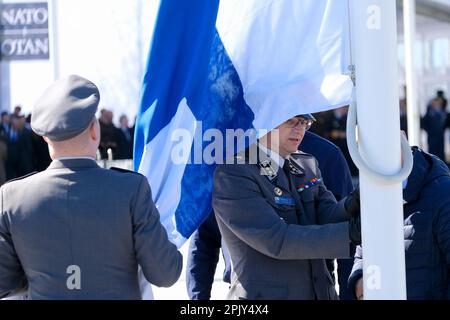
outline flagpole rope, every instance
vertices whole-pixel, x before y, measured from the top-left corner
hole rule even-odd
[[[352,81],[354,86],[356,86],[356,79],[355,66],[353,62],[352,42],[352,37],[351,18],[351,13],[350,0],[347,0],[348,19],[349,49],[349,61],[348,70],[350,73],[350,77]]]
[[[347,143],[350,155],[353,161],[358,168],[360,172],[371,177],[373,179],[381,183],[388,185],[401,182],[407,178],[411,172],[413,167],[413,157],[411,149],[405,134],[401,132],[401,147],[403,163],[402,167],[398,173],[391,175],[382,174],[372,169],[364,160],[360,155],[356,138],[357,120],[357,112],[356,91],[354,86],[352,94],[352,102],[349,108],[347,119]]]

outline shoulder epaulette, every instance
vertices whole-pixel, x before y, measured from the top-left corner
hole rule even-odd
[[[298,150],[298,151],[291,154],[291,155],[293,158],[300,157],[312,157],[314,156],[308,153],[306,153],[302,151]]]
[[[125,169],[117,167],[110,167],[109,169],[120,172],[125,173],[131,173],[139,175],[143,175],[142,174],[138,172]]]
[[[243,150],[231,156],[229,156],[224,160],[224,164],[239,164],[246,163],[248,159],[247,160],[246,150]]]
[[[5,184],[16,181],[22,180],[33,175],[37,174],[38,172],[39,171],[35,171],[33,172],[20,177],[12,179],[6,182]]]

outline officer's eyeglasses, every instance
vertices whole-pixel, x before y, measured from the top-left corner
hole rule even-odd
[[[306,131],[310,129],[313,122],[314,121],[303,118],[299,118],[295,117],[290,119],[285,122],[289,129],[290,128],[294,128],[298,127],[298,126]]]

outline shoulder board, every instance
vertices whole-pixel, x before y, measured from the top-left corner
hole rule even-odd
[[[38,172],[39,171],[35,171],[33,172],[20,177],[12,179],[6,182],[5,183],[5,184],[16,181],[22,180],[33,175],[37,174]]]
[[[111,167],[108,169],[124,173],[131,173],[139,175],[143,175],[139,173],[138,172],[125,169],[117,167]]]

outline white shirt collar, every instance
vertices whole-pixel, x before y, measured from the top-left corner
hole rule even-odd
[[[284,158],[280,156],[277,152],[274,151],[269,149],[260,143],[258,143],[258,147],[265,153],[276,163],[278,167],[282,168],[284,164],[285,160]]]
[[[408,179],[407,177],[406,179],[402,181],[402,188],[405,189],[407,187]]]
[[[405,190],[407,186],[408,180],[408,178],[406,178],[406,179],[402,181],[402,189]],[[403,198],[403,204],[406,204],[407,202],[407,200],[406,202]]]

